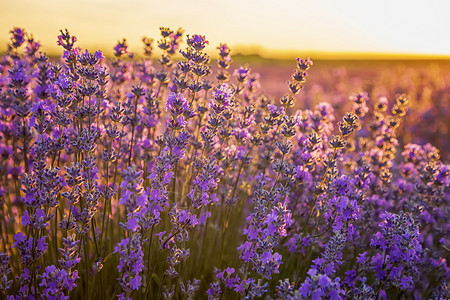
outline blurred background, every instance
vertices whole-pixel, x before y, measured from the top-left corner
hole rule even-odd
[[[341,0],[306,1],[302,0],[263,1],[259,0],[159,0],[79,0],[75,1],[61,0],[1,0],[0,5],[0,51],[5,50],[11,28],[15,26],[24,28],[40,42],[49,55],[61,53],[55,42],[60,29],[66,28],[79,38],[79,46],[92,50],[101,49],[107,54],[111,54],[114,43],[119,39],[126,38],[132,51],[139,52],[141,47],[140,39],[143,35],[159,39],[159,26],[174,28],[183,27],[186,33],[205,35],[210,42],[211,52],[221,41],[232,47],[234,54],[257,54],[267,58],[290,58],[300,56],[309,56],[321,59],[410,58],[422,58],[426,57],[441,58],[450,56],[450,20],[448,16],[450,2],[445,0],[418,1],[414,0],[381,0],[375,1]]]
[[[374,104],[380,97],[387,97],[392,103],[398,94],[405,93],[410,97],[410,108],[400,134],[402,145],[411,142],[422,144],[429,142],[440,148],[443,160],[450,160],[450,20],[450,1],[384,0],[371,1],[349,0],[324,0],[320,1],[288,0],[273,1],[251,0],[160,0],[80,0],[76,1],[60,0],[0,0],[0,52],[5,51],[12,27],[22,27],[42,44],[44,52],[53,57],[61,55],[62,50],[56,43],[60,30],[66,28],[78,38],[77,46],[94,51],[100,49],[108,56],[112,56],[112,50],[117,41],[126,38],[131,52],[143,55],[141,37],[147,36],[155,40],[153,46],[157,49],[156,42],[160,37],[159,27],[184,28],[186,34],[204,34],[210,43],[206,49],[213,58],[218,56],[216,48],[221,42],[230,45],[233,62],[231,72],[241,65],[249,64],[253,74],[258,73],[262,93],[272,97],[274,103],[288,91],[287,82],[296,66],[295,58],[310,56],[315,64],[308,72],[309,78],[302,92],[297,97],[297,109],[311,109],[317,104],[324,101],[332,103],[338,117],[351,109],[350,96],[361,91],[367,91]],[[152,58],[159,58],[156,50]]]

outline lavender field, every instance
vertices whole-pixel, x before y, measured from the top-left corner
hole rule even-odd
[[[433,299],[450,299],[450,164],[450,62],[325,62],[303,57],[287,62],[247,61],[244,55],[233,61],[233,51],[226,44],[210,45],[205,36],[160,27],[160,37],[142,39],[143,50],[132,54],[125,39],[112,46],[115,57],[105,57],[101,51],[92,52],[78,47],[77,38],[64,29],[55,40],[63,52],[61,57],[50,59],[32,36],[20,28],[12,28],[8,49],[0,59],[0,299]],[[216,50],[218,59],[210,58],[206,46]]]

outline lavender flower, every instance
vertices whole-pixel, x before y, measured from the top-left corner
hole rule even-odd
[[[75,278],[71,277],[67,273],[65,269],[61,270],[56,267],[52,265],[47,267],[42,275],[42,277],[40,285],[43,289],[43,295],[48,298],[61,299],[69,299],[69,296],[65,295],[65,290],[71,291],[75,287],[74,282]]]
[[[11,267],[10,266],[10,258],[7,254],[1,253],[0,254],[0,277],[1,275],[0,284],[0,290],[5,291],[6,291],[10,288],[12,284],[12,280],[8,280],[8,276],[12,271]]]
[[[376,233],[371,241],[370,245],[380,249],[384,254],[379,253],[372,258],[372,268],[376,273],[377,278],[386,284],[389,283],[403,290],[410,288],[413,284],[413,276],[417,271],[417,263],[420,259],[422,248],[418,240],[419,232],[418,228],[412,216],[401,211],[400,214],[386,213],[383,216],[383,221],[378,224],[382,231]]]
[[[222,84],[214,91],[211,99],[209,104],[209,108],[210,108],[218,115],[226,111],[230,110],[233,106],[233,100],[234,92],[228,84]]]
[[[15,27],[10,32],[12,36],[11,39],[11,46],[14,48],[19,48],[25,41],[25,30],[21,28]]]
[[[142,278],[140,274],[143,269],[144,265],[143,258],[144,255],[140,245],[141,241],[141,234],[136,234],[132,236],[131,240],[130,242],[130,238],[123,239],[115,248],[114,252],[119,254],[120,260],[119,264],[117,267],[118,271],[122,274],[119,279],[118,277],[119,283],[123,290],[123,293],[118,295],[119,299],[131,299],[129,296],[132,291],[139,289],[142,284]]]
[[[114,53],[114,54],[116,57],[120,57],[123,55],[128,53],[128,45],[126,39],[122,39],[122,41],[118,41],[114,48],[113,47]]]
[[[198,35],[194,35],[191,37],[188,36],[188,37],[186,41],[188,45],[189,46],[198,51],[200,51],[204,49],[207,43],[208,44],[210,43],[206,40],[205,36]]]
[[[14,243],[13,247],[18,248],[21,256],[21,263],[26,266],[28,266],[37,261],[44,253],[47,249],[48,245],[45,241],[46,237],[44,236],[34,240],[33,236],[28,238],[20,232],[19,232],[14,235]]]
[[[135,232],[140,229],[137,217],[138,214],[135,215],[140,208],[146,206],[148,194],[144,191],[142,185],[142,171],[137,171],[135,166],[131,166],[126,170],[124,170],[123,175],[124,180],[121,185],[122,191],[122,196],[119,201],[119,204],[124,205],[126,209],[127,213],[127,221],[126,225],[123,225],[126,229]]]

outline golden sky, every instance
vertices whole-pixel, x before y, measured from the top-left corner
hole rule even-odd
[[[100,49],[109,54],[115,42],[124,37],[128,40],[132,51],[141,52],[141,37],[145,35],[157,39],[159,38],[159,27],[184,28],[186,33],[206,35],[212,51],[221,42],[227,43],[234,51],[254,52],[259,51],[266,56],[275,56],[288,53],[299,55],[313,53],[344,52],[383,53],[450,55],[450,1],[444,0],[404,0],[274,0],[270,1],[260,0],[113,0],[0,0],[0,50],[4,50],[9,36],[9,30],[16,26],[24,28],[43,44],[44,50],[48,53],[61,50],[56,46],[56,39],[60,29],[68,28],[70,33],[78,37],[79,46],[93,50]]]

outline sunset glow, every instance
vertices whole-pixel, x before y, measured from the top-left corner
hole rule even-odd
[[[78,37],[80,45],[92,49],[98,48],[111,49],[116,41],[124,37],[128,40],[132,50],[139,53],[141,47],[140,40],[143,35],[158,38],[160,26],[167,26],[175,29],[182,26],[187,34],[202,33],[208,37],[210,50],[221,42],[226,42],[233,48],[233,52],[253,53],[257,52],[268,57],[292,56],[299,52],[324,57],[333,53],[348,53],[429,55],[450,56],[450,41],[448,37],[450,29],[450,19],[447,14],[450,9],[450,1],[360,1],[354,0],[332,1],[306,1],[290,0],[277,2],[249,0],[241,1],[195,0],[191,1],[98,0],[64,1],[52,0],[36,1],[18,0],[16,1],[1,1],[0,6],[0,49],[4,51],[9,37],[8,31],[15,26],[25,28],[35,36],[49,53],[58,53],[55,37],[60,29],[67,28]]]

